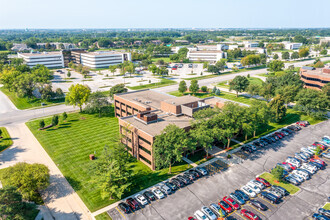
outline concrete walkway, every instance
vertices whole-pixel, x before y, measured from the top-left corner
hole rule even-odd
[[[185,157],[182,157],[183,160],[194,167],[197,167],[198,165],[189,159]]]

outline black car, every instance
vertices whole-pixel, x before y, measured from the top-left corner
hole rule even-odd
[[[250,200],[249,196],[242,191],[240,190],[235,190],[235,194],[237,194],[238,195],[246,201]]]
[[[293,131],[289,129],[283,128],[285,129],[281,129],[289,133],[290,134],[291,134],[295,131]]]
[[[312,217],[314,220],[330,220],[330,218],[327,217],[323,215],[316,213],[314,213]]]
[[[327,217],[330,217],[330,210],[325,210],[327,209],[320,208],[318,211],[318,213]]]
[[[261,197],[266,199],[270,201],[270,202],[274,204],[275,202],[275,204],[279,202],[279,198],[272,194],[264,191],[262,191],[260,195],[261,195]]]
[[[263,147],[264,145],[264,144],[258,141],[255,141],[253,144],[257,147]]]
[[[199,178],[203,175],[196,170],[192,169],[188,171],[188,172],[192,174],[197,178]]]
[[[261,140],[267,142],[269,144],[271,144],[273,142],[270,138],[266,137],[262,137],[264,138],[261,138]]]
[[[289,194],[289,192],[284,188],[280,186],[274,185],[271,187],[273,188],[283,196],[285,196]]]
[[[122,202],[118,204],[119,209],[126,213],[126,214],[130,213],[130,209],[129,205],[125,204],[127,203]]]
[[[148,199],[146,200],[152,201],[156,200],[156,199],[155,195],[151,192],[150,191],[146,191],[142,194]]]
[[[182,175],[180,175],[176,177],[178,179],[182,181],[183,183],[184,181],[184,184],[188,185],[190,183],[190,179]]]
[[[194,174],[186,172],[186,173],[183,174],[183,176],[187,178],[191,181],[197,180],[196,179],[196,178]]]
[[[173,179],[172,178],[170,182],[174,184],[179,188],[184,186],[185,185],[180,179],[174,178]]]
[[[259,210],[264,211],[268,209],[268,207],[262,203],[256,200],[251,200],[250,203],[252,205],[255,207]]]
[[[252,147],[248,145],[244,145],[241,149],[243,151],[250,153],[254,152],[253,151]]]
[[[168,182],[163,183],[173,191],[177,190],[178,188],[175,184],[167,181]]]

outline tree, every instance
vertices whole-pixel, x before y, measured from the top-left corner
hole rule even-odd
[[[191,84],[189,88],[190,92],[194,93],[194,95],[197,91],[198,93],[199,88],[198,81],[195,79],[194,78],[191,82]]]
[[[257,55],[252,54],[248,55],[241,59],[241,63],[243,66],[256,65],[261,63],[261,60],[260,55]]]
[[[283,176],[284,170],[284,168],[280,166],[276,166],[276,167],[272,169],[271,173],[273,176],[277,181],[281,181]]]
[[[321,50],[320,54],[325,56],[326,54],[327,56],[327,51],[328,50],[325,49]]]
[[[219,69],[214,65],[209,65],[207,68],[207,72],[214,73],[218,73],[219,71]]]
[[[299,58],[299,53],[295,51],[295,53],[294,51],[291,55],[291,59],[294,60]]]
[[[182,92],[182,94],[187,90],[187,86],[185,81],[183,80],[181,81],[180,81],[179,85],[179,89],[178,89],[181,94]]]
[[[39,128],[44,128],[45,127],[45,123],[44,120],[40,120],[39,123]],[[0,135],[1,137],[1,133]]]
[[[303,58],[308,56],[309,54],[309,49],[310,48],[307,47],[299,49],[299,52],[298,53],[300,58]]]
[[[110,68],[109,69],[110,71],[113,75],[113,77],[117,69],[117,66],[116,65],[112,65],[108,67]]]
[[[169,167],[169,173],[171,173],[171,169],[172,165],[176,162],[180,162],[182,160],[182,156],[184,149],[189,147],[189,142],[186,131],[180,128],[173,124],[169,124],[161,133],[161,134],[156,136],[153,145],[153,153],[155,160],[156,165],[156,169],[160,169],[165,167]]]
[[[217,88],[215,94],[215,95],[219,96],[220,94],[221,93],[219,88]]]
[[[284,107],[285,102],[283,97],[281,95],[277,95],[271,100],[269,104],[268,104],[270,108],[274,113],[275,116],[274,117],[275,121],[278,122],[282,120],[286,115],[286,110],[287,110],[285,106]]]
[[[25,200],[33,201],[38,203],[43,202],[38,200],[39,198],[38,191],[46,189],[49,185],[49,169],[45,165],[41,164],[31,164],[20,162],[10,167],[3,172],[2,176],[5,185],[13,186],[18,188],[17,189],[22,195]]]
[[[128,158],[125,150],[123,144],[119,143],[115,143],[112,147],[106,145],[100,157],[96,161],[94,169],[94,175],[91,182],[95,184],[97,188],[99,188],[101,192],[101,197],[104,199],[108,198],[113,199],[121,199],[125,192],[126,192],[130,189],[132,182],[131,180],[132,176],[132,171],[128,162],[127,163]]]
[[[207,86],[202,86],[201,89],[202,92],[207,92],[208,91]]]
[[[97,91],[92,93],[91,93],[87,100],[85,109],[83,110],[86,111],[88,113],[99,113],[99,117],[101,117],[101,113],[104,112],[109,112],[110,110],[111,103],[108,101],[108,97],[103,93],[99,91]]]
[[[71,72],[69,70],[67,73],[67,77],[70,78],[71,76]]]
[[[279,59],[279,57],[277,53],[275,55],[274,53],[273,59],[275,60]]]
[[[230,80],[229,87],[230,92],[232,90],[236,91],[236,95],[238,98],[238,93],[241,92],[246,91],[246,90],[249,85],[249,81],[246,77],[242,76],[236,76],[231,82]]]
[[[57,88],[55,92],[55,96],[58,98],[64,97],[64,93],[61,88]]]
[[[128,90],[129,89],[125,88],[125,84],[118,84],[114,86],[110,89],[110,96],[113,100],[114,94],[124,93],[128,91]]]
[[[212,93],[215,94],[216,93],[217,87],[215,85],[212,90]]]
[[[80,108],[80,112],[82,112],[82,107],[84,103],[86,103],[91,92],[90,88],[86,85],[77,84],[75,85],[71,85],[65,99],[67,103],[74,106],[78,106]]]
[[[330,97],[330,83],[327,83],[327,84],[323,86],[322,91],[327,97]]]
[[[215,67],[217,68],[218,72],[223,71],[225,69],[226,63],[226,59],[221,59],[221,60],[216,62]]]
[[[289,60],[290,59],[290,55],[289,52],[285,51],[286,52],[282,52],[282,60]]]
[[[200,121],[194,124],[193,123],[193,128],[194,129],[190,130],[190,135],[193,139],[194,143],[195,142],[202,147],[203,147],[207,154],[206,156],[208,157],[208,151],[212,149],[212,144],[214,141],[214,135],[212,129],[209,128],[207,124],[207,122],[200,122]]]
[[[64,113],[63,111],[62,116],[63,121],[65,121],[68,117],[67,113],[65,111]]]
[[[247,87],[247,91],[253,98],[253,96],[258,95],[261,89],[259,85],[254,83],[252,83]]]
[[[315,65],[314,63],[314,67],[317,68],[323,68],[324,67],[324,63],[322,61],[318,61]]]
[[[12,186],[5,186],[4,188],[0,188],[0,219],[9,219],[7,220],[14,219],[34,219],[34,218],[39,211],[36,206],[35,204],[26,202],[23,201],[22,196],[17,190],[17,188]]]
[[[286,106],[287,107],[289,103],[294,101],[296,96],[300,89],[300,87],[295,85],[286,85],[288,86],[280,87],[280,88],[276,90],[276,93],[281,95],[282,96]]]
[[[203,69],[207,69],[209,65],[209,63],[208,62],[204,62],[203,65]]]
[[[54,126],[58,125],[59,121],[59,119],[58,115],[54,115],[52,118],[52,125]]]
[[[247,110],[247,115],[250,116],[249,119],[252,122],[251,125],[253,129],[253,137],[255,137],[257,129],[264,126],[268,125],[268,124],[273,118],[273,114],[270,109],[265,102],[258,100],[252,100],[252,102],[248,111]]]
[[[270,70],[271,71],[275,72],[283,70],[281,69],[284,68],[284,62],[279,60],[274,60],[270,62],[268,66]]]

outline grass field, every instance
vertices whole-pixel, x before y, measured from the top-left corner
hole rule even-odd
[[[281,186],[282,187],[286,189],[291,195],[294,194],[300,190],[299,188],[289,183],[283,182],[278,182],[280,183],[275,182],[275,179],[272,174],[268,173],[263,173],[263,174],[259,176],[267,180],[270,184],[275,185]]]
[[[0,89],[3,93],[9,97],[9,98],[17,108],[21,110],[38,107],[41,107],[41,103],[45,103],[47,107],[47,105],[54,105],[63,104],[65,100],[64,99],[64,98],[52,100],[53,101],[48,101],[40,99],[34,98],[29,98],[25,97],[23,98],[17,97],[17,95],[13,92],[11,92],[6,89],[2,87]]]
[[[330,203],[329,202],[327,203],[323,206],[324,209],[329,210],[330,210]]]
[[[1,136],[4,138],[0,139],[0,152],[1,152],[12,145],[13,143],[13,142],[6,128],[2,127],[0,127],[0,129],[2,132]]]
[[[112,220],[112,218],[105,212],[96,216],[95,217],[96,220]]]
[[[263,82],[260,78],[252,77],[248,77],[250,78],[246,78],[249,80],[250,84],[254,84],[259,85],[261,86]],[[219,83],[218,82],[217,86],[227,88],[229,89],[229,85],[227,85],[227,81],[224,81]]]
[[[127,88],[134,90],[146,89],[149,88],[149,89],[154,88],[162,87],[170,85],[177,84],[177,82],[168,79],[162,78],[160,82],[156,83],[152,83],[143,85],[135,86],[127,86]]]
[[[70,183],[89,209],[93,212],[103,207],[116,202],[116,200],[102,199],[100,195],[100,191],[90,182],[93,172],[92,168],[93,162],[89,160],[89,154],[95,153],[96,157],[100,155],[105,145],[112,146],[117,139],[119,131],[118,124],[118,119],[112,116],[105,116],[100,118],[96,115],[91,115],[79,113],[70,113],[66,122],[60,121],[58,128],[52,128],[42,131],[38,130],[38,120],[27,122],[27,125]],[[132,157],[130,164],[134,174],[134,182],[131,191],[126,196],[133,194],[143,189],[148,187],[190,168],[188,164],[184,162],[175,164],[172,170],[172,174],[168,174],[168,169],[153,171],[141,162]],[[46,125],[51,122],[51,118],[45,118]]]
[[[151,62],[157,62],[158,60],[162,60],[167,63],[172,62],[169,57],[160,57],[158,58],[154,58],[150,59],[153,61]]]

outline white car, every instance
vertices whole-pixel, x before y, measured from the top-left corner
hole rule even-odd
[[[168,195],[172,194],[172,190],[167,186],[163,184],[161,184],[160,187],[161,191],[166,194]]]
[[[147,205],[148,203],[147,199],[142,195],[141,194],[137,194],[135,197],[136,200],[142,205]]]
[[[196,170],[202,174],[204,176],[208,174],[208,171],[203,167],[197,167]]]
[[[305,147],[301,148],[301,151],[307,154],[311,157],[313,154],[314,156],[314,152],[307,148],[303,148]]]
[[[305,163],[299,168],[304,169],[313,174],[317,172],[318,168],[316,166],[306,163]]]
[[[252,191],[250,187],[246,186],[242,186],[244,187],[241,187],[241,190],[245,193],[250,197],[252,197],[250,198],[256,197],[257,194],[253,191]]]
[[[202,211],[198,210],[194,213],[194,216],[199,220],[209,220],[209,219]]]
[[[251,182],[255,185],[262,190],[263,189],[266,187],[260,182],[256,180],[252,180],[249,182]]]
[[[216,220],[217,218],[217,217],[208,207],[204,206],[203,205],[202,209],[201,209],[204,214],[211,220]]]
[[[299,160],[297,159],[289,158],[285,161],[290,164],[291,164],[296,167],[300,167],[301,164]]]
[[[261,191],[261,189],[257,187],[254,183],[250,182],[249,182],[245,185],[248,187],[257,194],[259,194]]]
[[[157,188],[154,188],[152,191],[158,199],[162,199],[166,197],[165,196],[162,191]]]
[[[309,174],[308,174],[303,171],[299,170],[295,170],[291,173],[298,176],[299,176],[305,180],[311,179],[310,178]]]
[[[299,182],[301,183],[305,180],[303,178],[299,176],[292,173],[287,176],[295,179]]]

